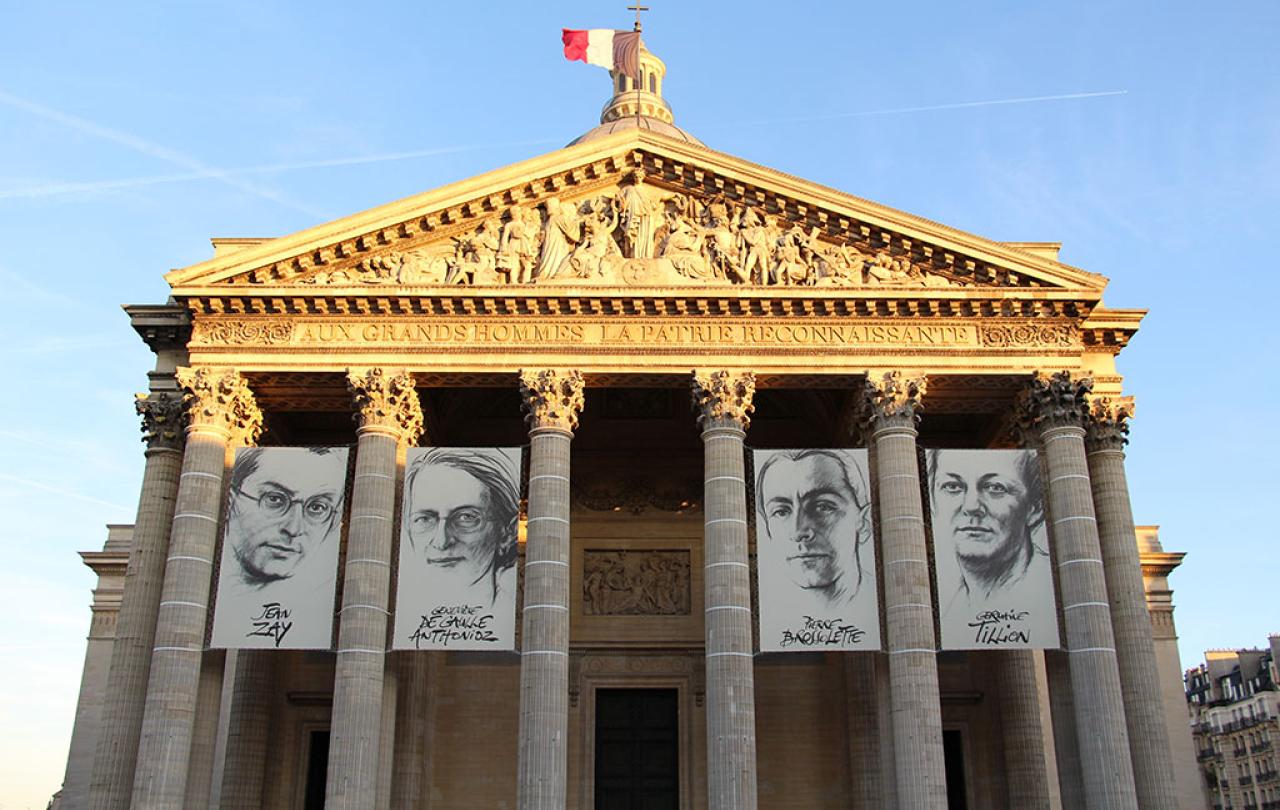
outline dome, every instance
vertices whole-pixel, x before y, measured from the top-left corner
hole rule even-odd
[[[611,69],[613,95],[602,111],[599,125],[572,141],[570,146],[591,141],[632,128],[646,130],[693,144],[704,145],[700,140],[674,124],[674,114],[662,95],[666,67],[664,62],[645,48],[642,43],[639,58],[639,81]]]
[[[633,116],[602,123],[570,142],[570,146],[599,139],[615,133],[629,129],[639,129],[646,130],[694,144],[703,145],[701,141],[684,130],[670,123],[643,115]]]

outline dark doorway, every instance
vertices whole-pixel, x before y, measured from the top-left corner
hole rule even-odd
[[[677,690],[673,689],[603,689],[596,692],[595,758],[595,810],[679,810]]]
[[[949,810],[967,810],[967,789],[965,781],[965,769],[962,733],[958,730],[943,730],[943,737],[945,772],[948,806]]]
[[[323,810],[325,803],[327,768],[329,754],[330,734],[328,730],[310,731],[304,802],[304,810]]]

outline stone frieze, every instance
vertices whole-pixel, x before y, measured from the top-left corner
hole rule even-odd
[[[369,349],[416,351],[490,350],[533,351],[549,348],[618,350],[725,349],[765,350],[802,348],[834,353],[883,348],[997,350],[1051,350],[1075,348],[1082,344],[1078,327],[1071,321],[1040,319],[990,325],[963,318],[917,320],[885,318],[812,318],[774,317],[766,319],[727,318],[690,320],[655,317],[602,318],[545,316],[535,319],[508,316],[442,317],[296,317],[292,319],[206,316],[194,322],[191,348],[248,348],[302,350]]]

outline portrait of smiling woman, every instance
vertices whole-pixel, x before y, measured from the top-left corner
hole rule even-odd
[[[408,454],[403,499],[395,625],[395,648],[508,649],[513,647],[519,502],[520,450],[497,448],[434,448],[413,448]]]

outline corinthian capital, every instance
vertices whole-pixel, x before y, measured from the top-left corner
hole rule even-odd
[[[396,434],[408,444],[415,444],[424,430],[424,419],[413,376],[405,371],[395,372],[380,368],[350,369],[347,376],[347,383],[355,408],[354,418],[359,430],[382,430]]]
[[[698,422],[704,429],[726,421],[736,422],[738,427],[745,431],[750,423],[750,415],[754,410],[755,375],[752,371],[734,372],[726,370],[703,372],[694,370],[692,384],[693,405],[698,411]]]
[[[244,377],[233,369],[219,369],[178,367],[175,375],[179,384],[185,391],[184,400],[187,406],[188,433],[203,429],[224,433],[231,443],[255,444],[262,429],[263,416]]]
[[[1027,384],[1020,396],[1017,408],[1020,426],[1025,435],[1032,436],[1047,428],[1072,426],[1083,428],[1088,414],[1089,400],[1094,380],[1090,377],[1074,379],[1069,371],[1062,371],[1051,374],[1037,372]]]
[[[886,372],[878,381],[868,372],[864,380],[861,399],[861,424],[864,429],[872,428],[878,423],[888,420],[914,425],[919,419],[918,411],[923,408],[922,401],[927,385],[925,376],[905,377],[898,371]]]
[[[142,440],[147,443],[149,449],[169,449],[180,450],[185,440],[186,414],[186,403],[183,397],[173,396],[165,392],[150,395],[142,393],[135,394],[135,408],[142,421]]]
[[[557,428],[572,432],[578,426],[578,417],[584,406],[585,381],[581,372],[576,370],[564,370],[545,369],[541,370],[521,370],[519,383],[527,420],[531,428]]]
[[[1133,417],[1135,405],[1133,397],[1091,397],[1089,401],[1089,411],[1085,426],[1086,432],[1086,445],[1091,450],[1120,449],[1128,442],[1129,420]]]

